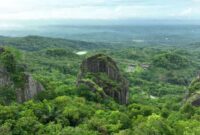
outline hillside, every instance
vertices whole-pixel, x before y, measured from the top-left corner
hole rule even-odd
[[[162,47],[162,45],[152,46],[139,46],[134,44],[104,43],[97,43],[45,37],[32,36],[26,37],[0,37],[0,45],[9,51],[9,55],[2,55],[0,61],[0,65],[7,65],[9,71],[13,73],[14,77],[20,80],[23,73],[27,73],[35,80],[43,86],[44,90],[39,92],[23,103],[18,102],[14,94],[16,90],[9,87],[0,88],[0,134],[5,135],[24,135],[33,134],[44,135],[48,134],[55,135],[129,135],[135,134],[140,135],[198,135],[200,128],[199,116],[200,108],[192,104],[187,100],[188,90],[192,89],[199,90],[199,83],[192,83],[198,75],[200,65],[199,56],[199,50],[190,49],[180,48],[179,45],[175,46]],[[13,72],[16,64],[17,69],[24,72]],[[88,85],[83,86],[79,84],[83,82]],[[0,84],[2,84],[2,76],[0,76]],[[76,53],[80,51],[87,51],[83,53]]]
[[[3,46],[12,46],[22,50],[31,51],[36,51],[49,48],[57,48],[74,49],[78,50],[85,49],[90,50],[95,49],[107,47],[110,47],[110,45],[105,43],[87,42],[75,40],[70,40],[58,38],[52,38],[36,36],[17,37],[2,37],[4,36],[0,37],[0,45]]]

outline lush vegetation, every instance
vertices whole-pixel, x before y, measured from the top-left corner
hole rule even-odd
[[[200,64],[199,60],[200,56],[198,51],[191,47],[190,49],[173,47],[169,48],[159,47],[155,48],[134,46],[130,47],[128,45],[123,48],[118,48],[119,44],[91,43],[58,39],[54,39],[31,36],[23,38],[0,38],[0,44],[3,46],[10,46],[19,50],[13,49],[9,49],[1,55],[1,64],[6,65],[8,71],[18,76],[20,69],[30,73],[45,87],[45,91],[42,92],[33,99],[22,104],[16,103],[13,94],[15,91],[11,88],[0,88],[0,100],[2,101],[0,107],[0,134],[3,135],[89,135],[107,135],[111,134],[118,135],[197,135],[200,133],[200,108],[183,101],[188,89],[193,92],[200,90],[199,81],[195,79],[197,75]],[[83,59],[97,53],[104,53],[110,56],[115,60],[123,74],[129,81],[129,104],[125,105],[120,105],[111,98],[104,99],[96,93],[92,92],[88,87],[76,87],[76,81],[79,71],[79,67]],[[76,52],[88,49],[88,54],[84,55],[77,55]],[[127,72],[127,68],[132,65],[137,65],[131,72]],[[98,78],[102,80],[107,81],[103,74],[99,74]],[[26,64],[22,69],[17,65]],[[16,76],[13,79],[17,80]]]

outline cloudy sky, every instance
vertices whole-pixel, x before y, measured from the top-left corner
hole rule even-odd
[[[31,20],[52,19],[50,20],[59,19],[101,19],[105,20],[112,19],[180,19],[182,18],[191,20],[200,18],[200,0],[0,0],[0,21],[17,20]]]

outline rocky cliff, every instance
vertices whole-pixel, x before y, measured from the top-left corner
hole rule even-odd
[[[5,68],[0,68],[0,86],[3,86],[12,85],[12,82],[9,74],[6,70]]]
[[[83,61],[80,68],[80,74],[79,72],[77,83],[79,87],[80,84],[84,84],[90,87],[91,90],[96,91],[101,91],[101,94],[105,99],[107,95],[108,96],[113,98],[118,102],[121,104],[127,104],[128,102],[128,82],[121,74],[116,64],[113,59],[105,55],[101,54],[97,54],[97,55],[90,57]]]
[[[15,96],[17,100],[17,101],[21,103],[33,98],[35,96],[40,92],[44,90],[43,86],[40,83],[33,79],[33,77],[29,74],[24,72],[26,71],[22,68],[22,65],[18,64],[12,65],[17,62],[13,62],[14,54],[13,56],[11,52],[5,50],[4,48],[0,48],[0,88],[13,88],[15,91]],[[10,64],[11,63],[13,64]],[[13,66],[10,66],[11,65]]]
[[[191,93],[193,94],[189,94],[191,95],[187,98],[186,103],[188,103],[194,106],[199,107],[200,107],[200,93]]]
[[[21,88],[17,88],[16,91],[17,101],[19,102],[23,102],[31,99],[35,96],[40,92],[44,90],[44,87],[41,85],[42,84],[33,79],[33,77],[29,74],[25,74],[25,82],[23,87]]]
[[[194,106],[198,106],[199,108],[200,104],[200,78],[195,78],[197,79],[193,80],[189,87],[189,89],[186,95],[186,102],[192,104]]]

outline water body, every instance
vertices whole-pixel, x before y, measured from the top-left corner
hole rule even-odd
[[[75,53],[78,55],[84,55],[88,53],[87,51],[80,51]]]

